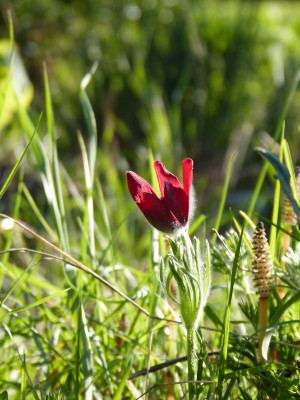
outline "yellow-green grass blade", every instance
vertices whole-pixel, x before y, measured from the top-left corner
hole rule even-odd
[[[90,167],[89,164],[88,156],[84,142],[82,136],[78,133],[78,138],[81,150],[83,161],[84,172],[86,189],[86,200],[84,210],[83,222],[83,226],[84,230],[88,235],[82,237],[82,242],[84,238],[86,239],[82,243],[82,251],[88,245],[90,251],[92,262],[92,266],[95,270],[95,238],[94,215],[93,190],[93,186]],[[81,252],[83,257],[85,255]]]
[[[41,116],[39,117],[38,123],[30,139],[22,153],[9,175],[0,191],[0,199],[1,199],[10,183],[12,180],[19,167],[21,162],[30,146],[35,135],[40,122]]]
[[[81,312],[82,314],[80,321],[80,327],[82,344],[81,361],[85,393],[85,400],[92,400],[93,396],[93,359],[92,348],[89,336],[88,327],[84,309],[81,303],[81,307],[78,308],[78,312]]]
[[[90,169],[91,185],[94,181],[95,167],[96,163],[97,145],[97,129],[95,116],[91,105],[85,89],[90,82],[92,77],[96,70],[98,64],[94,63],[90,72],[85,76],[81,82],[80,89],[80,99],[84,113],[88,129],[89,139],[89,165]]]
[[[41,276],[36,274],[32,275],[25,271],[24,274],[24,280],[27,281],[30,277],[30,280],[31,284],[38,288],[50,291],[57,291],[58,288],[50,282],[46,280],[45,279],[45,278]],[[0,262],[0,270],[6,274],[6,276],[11,277],[13,280],[18,279],[19,276],[23,273],[23,269],[13,264],[8,262],[4,263]],[[26,286],[21,282],[20,283],[21,287],[26,290]],[[23,251],[23,249],[16,249],[16,251]]]
[[[51,96],[47,73],[46,66],[44,63],[44,82],[45,92],[46,114],[48,132],[50,137],[51,150],[52,156],[52,166],[51,170],[54,187],[50,184],[49,187],[52,192],[52,198],[55,204],[57,205],[55,215],[56,219],[56,223],[58,227],[58,233],[64,250],[68,252],[69,250],[69,242],[66,219],[65,211],[64,200],[62,189],[60,173],[59,168],[59,164],[56,140],[54,118],[53,113]],[[47,177],[50,178],[50,170]]]
[[[13,218],[16,219],[18,218],[22,195],[22,191],[23,175],[23,169],[20,169],[19,179],[15,201],[13,213]],[[6,240],[3,249],[6,250],[10,248],[11,246],[13,235],[13,229],[11,229],[7,231]],[[7,252],[8,253],[3,253],[2,260],[3,263],[7,262],[9,258],[9,253]],[[2,288],[2,284],[3,274],[0,278],[1,283],[0,286]]]
[[[189,229],[189,235],[192,235],[205,220],[206,220],[207,216],[203,214],[200,214],[192,224]]]
[[[118,387],[114,394],[113,400],[118,400],[122,399],[122,395],[128,378],[131,370],[131,366],[133,361],[133,351],[128,352],[129,355],[125,359],[123,363],[123,365],[121,369],[122,373],[120,382],[119,383]]]
[[[219,208],[216,220],[214,224],[214,228],[217,232],[219,229],[225,205],[226,198],[228,190],[231,173],[232,168],[235,155],[233,154],[230,158],[227,169],[224,183],[221,196]],[[216,234],[214,234],[211,243],[214,244],[216,239]]]
[[[289,147],[288,142],[284,138],[282,145],[283,149],[283,153],[284,161],[289,171],[291,178],[291,187],[293,195],[298,205],[300,206],[300,200],[298,196],[298,191],[296,185],[295,179],[294,170],[293,164]]]
[[[223,385],[227,358],[228,350],[229,339],[230,321],[230,309],[232,301],[235,280],[238,264],[239,257],[243,236],[243,230],[240,236],[235,255],[232,266],[231,280],[227,306],[226,308],[224,324],[224,330],[223,341],[220,354],[219,370],[218,377],[218,385],[217,389],[219,398],[222,398]]]
[[[279,179],[275,179],[275,189],[273,201],[273,206],[272,215],[271,219],[273,223],[270,228],[270,232],[269,243],[270,251],[273,263],[274,264],[277,257],[276,256],[277,227],[278,223],[279,216],[280,200],[280,195],[281,187]],[[285,125],[283,122],[280,150],[279,159],[282,163],[283,157],[283,147],[284,133]]]
[[[285,119],[298,86],[300,78],[300,70],[298,70],[294,78],[286,99],[282,110],[277,124],[274,133],[274,145],[280,136],[280,131],[281,133],[283,123]],[[247,210],[247,215],[251,217],[257,200],[263,184],[267,172],[270,167],[269,163],[265,161],[263,167],[257,180],[256,185]]]
[[[36,307],[56,297],[62,296],[72,288],[66,288],[68,289],[61,290],[51,295],[45,297],[34,302],[30,304],[19,308],[14,310],[12,310],[6,313],[0,317],[0,322],[4,320],[7,317],[14,314],[18,314],[19,313]]]
[[[88,221],[89,242],[89,246],[91,254],[93,270],[96,268],[95,230],[94,213],[94,201],[93,197],[96,166],[97,146],[97,129],[95,116],[85,88],[90,82],[97,68],[97,63],[94,63],[90,72],[82,79],[80,87],[80,93],[79,95],[85,118],[88,130],[89,139],[88,148],[88,155],[82,138],[80,135],[79,139],[83,160],[86,188],[86,204],[84,221]]]
[[[32,196],[24,182],[22,182],[22,190],[33,212],[36,216],[38,220],[41,224],[49,236],[55,241],[57,241],[57,235],[56,233],[51,227],[48,223],[39,209],[38,206]]]
[[[6,324],[2,322],[2,325],[4,329],[10,338],[11,341],[17,353],[22,365],[22,368],[25,372],[30,383],[32,391],[33,396],[35,400],[40,400],[32,381],[28,372],[26,365],[25,358],[22,357],[19,351],[19,349],[10,331],[10,330]]]
[[[26,268],[23,272],[17,279],[13,285],[5,296],[1,301],[0,304],[0,309],[4,303],[5,304],[6,301],[11,294],[17,286],[19,282],[23,278],[25,274],[27,274],[29,270],[38,260],[40,256],[39,255],[35,255],[35,256],[31,262]]]

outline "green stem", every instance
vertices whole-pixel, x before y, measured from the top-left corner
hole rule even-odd
[[[196,355],[194,349],[195,334],[195,330],[194,326],[190,328],[187,328],[187,350],[188,372],[188,380],[191,381],[195,381],[196,379],[196,373],[195,369],[196,363]],[[196,384],[191,382],[190,384],[189,382],[189,400],[197,400],[196,389]]]

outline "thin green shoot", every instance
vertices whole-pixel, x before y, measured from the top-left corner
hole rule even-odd
[[[37,125],[30,139],[22,153],[18,160],[11,171],[3,186],[0,191],[0,200],[4,194],[17,171],[19,167],[21,162],[30,146],[35,135],[41,119],[41,114],[40,116]]]
[[[232,168],[235,155],[234,153],[230,158],[227,169],[224,183],[221,196],[219,208],[216,220],[214,224],[214,228],[217,232],[218,231],[220,226],[222,217],[224,210],[226,198],[229,186],[229,184],[231,173]],[[216,235],[214,235],[211,240],[211,245],[213,246],[215,242],[216,238]]]

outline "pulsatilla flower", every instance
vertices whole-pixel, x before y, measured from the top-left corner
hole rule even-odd
[[[131,171],[127,171],[127,177],[128,187],[132,197],[137,205],[143,213],[147,220],[157,229],[168,234],[177,232],[182,228],[187,226],[191,209],[190,193],[193,179],[193,161],[189,159],[182,160],[183,182],[182,186],[177,177],[168,171],[164,165],[160,161],[155,161],[154,165],[158,180],[161,195],[160,199],[149,183],[137,174]]]

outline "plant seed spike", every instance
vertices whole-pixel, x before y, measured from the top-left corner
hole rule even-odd
[[[268,295],[270,291],[271,280],[273,271],[271,257],[266,236],[263,222],[260,221],[257,225],[255,231],[253,241],[253,250],[254,256],[252,264],[253,266],[252,271],[255,277],[254,279],[257,292],[259,296],[258,313],[259,319],[258,323],[259,337],[259,350],[260,364],[264,365],[265,361],[262,348],[265,332],[264,328],[268,325]]]
[[[266,236],[263,222],[260,221],[257,225],[254,235],[253,242],[253,246],[254,258],[252,264],[253,266],[252,271],[254,275],[255,286],[257,290],[257,294],[262,298],[267,296],[270,291],[269,289],[271,282],[273,269],[272,264],[271,257]]]

